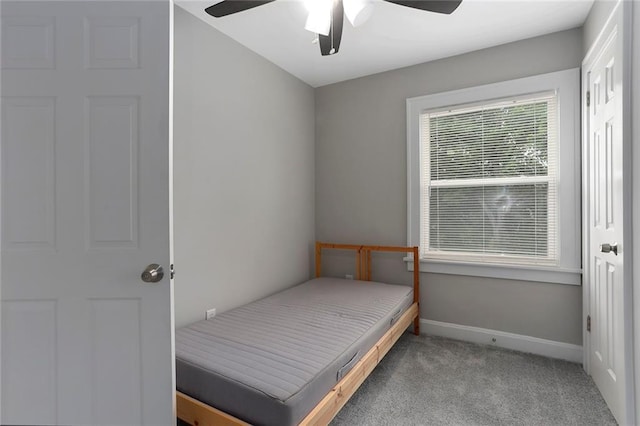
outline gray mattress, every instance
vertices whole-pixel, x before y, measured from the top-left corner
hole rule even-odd
[[[300,422],[350,369],[382,336],[412,303],[414,289],[405,286],[331,278],[317,278],[266,298],[224,313],[210,320],[204,320],[176,330],[176,347],[177,390],[245,421],[257,425],[293,425]]]

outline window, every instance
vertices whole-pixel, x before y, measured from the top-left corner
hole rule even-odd
[[[420,245],[421,261],[428,271],[579,284],[580,280],[579,163],[577,120],[578,73],[572,70],[457,91],[408,99],[409,215],[409,243]]]
[[[496,101],[477,106],[466,106],[440,111],[428,111],[421,114],[420,144],[421,206],[421,251],[430,257],[475,259],[492,262],[556,263],[557,230],[556,221],[557,199],[556,182],[557,98],[554,92],[515,99]]]

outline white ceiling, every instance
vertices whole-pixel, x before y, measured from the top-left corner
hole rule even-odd
[[[584,22],[594,0],[465,0],[453,14],[445,15],[421,11],[378,0],[372,0],[374,4],[373,16],[359,28],[353,28],[346,18],[340,50],[335,56],[320,56],[319,45],[311,43],[316,36],[304,29],[307,12],[302,0],[280,0],[223,18],[214,18],[205,13],[204,9],[220,0],[176,0],[177,4],[225,34],[314,87],[434,60],[505,43],[581,26]]]

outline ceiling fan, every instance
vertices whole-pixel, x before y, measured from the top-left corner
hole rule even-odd
[[[343,27],[343,19],[345,15],[354,27],[362,24],[370,16],[372,7],[371,0],[305,0],[309,11],[305,29],[318,34],[320,49],[322,56],[332,55],[338,52],[341,40]],[[208,14],[217,18],[248,10],[274,1],[276,0],[223,0],[205,9]],[[388,2],[416,9],[443,14],[450,14],[457,9],[462,0],[383,0]]]

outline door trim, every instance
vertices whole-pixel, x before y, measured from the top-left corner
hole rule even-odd
[[[635,385],[636,421],[640,421],[640,312],[636,312],[640,307],[640,277],[634,275],[633,279],[634,307],[636,311],[634,315],[634,349]],[[635,52],[630,57],[630,61],[632,70],[631,81],[632,86],[630,92],[635,94],[632,103],[631,112],[636,114],[640,113],[640,51],[640,30],[632,31],[631,48],[635,47]],[[640,211],[640,173],[632,173],[633,177],[632,189],[633,193],[632,243],[637,249],[633,251],[633,265],[640,265],[640,219],[639,215]],[[640,26],[640,5],[636,2],[631,2],[629,15],[631,22],[630,28]],[[632,126],[632,144],[640,148],[640,124],[637,120]],[[634,150],[632,160],[633,170],[640,171],[640,150]],[[634,273],[640,274],[640,269],[636,267]]]
[[[631,95],[632,23],[632,2],[618,1],[595,41],[590,47],[582,62],[581,104],[582,108],[582,192],[583,297],[583,365],[586,372],[591,375],[590,355],[591,351],[591,335],[586,330],[587,315],[589,315],[590,305],[589,269],[587,265],[590,258],[589,243],[590,232],[589,199],[590,190],[589,183],[589,159],[588,154],[589,114],[586,105],[586,94],[589,88],[588,74],[617,23],[619,14],[621,14],[622,30],[618,33],[622,40],[623,47],[622,70],[623,87],[630,88],[623,91],[622,123],[623,163],[623,226],[625,230],[632,230],[632,172]],[[626,344],[624,353],[625,372],[628,377],[635,377],[633,319],[633,246],[631,238],[625,237],[623,249],[626,261],[623,266],[624,276],[624,332]],[[634,380],[626,380],[625,385],[625,424],[635,424],[636,414],[636,404]],[[640,386],[640,376],[636,379]]]
[[[175,394],[176,384],[175,341],[175,307],[174,272],[173,274],[175,260],[174,233],[174,36],[175,10],[176,6],[174,0],[168,0],[169,12],[169,48],[168,103],[168,141],[169,145],[168,149],[169,193],[169,245],[170,271],[169,275],[170,295],[170,340],[172,393]],[[172,398],[172,408],[173,418],[177,418],[177,412],[176,397]]]

